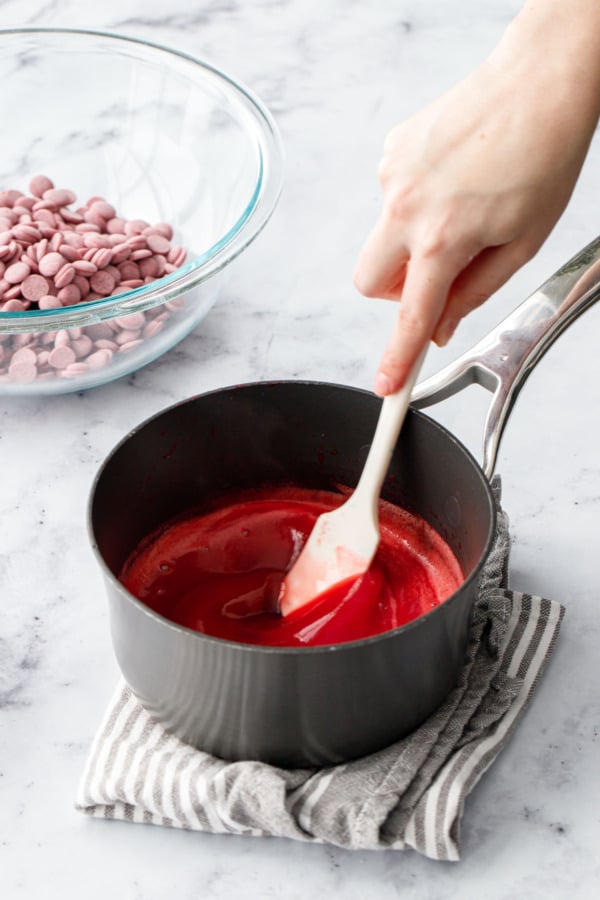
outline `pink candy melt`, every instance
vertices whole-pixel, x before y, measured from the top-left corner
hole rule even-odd
[[[33,274],[26,277],[22,283],[21,288],[22,295],[29,301],[38,302],[44,296],[48,294],[49,288],[48,282],[43,276]]]
[[[123,293],[170,274],[186,261],[186,249],[171,243],[174,229],[167,223],[151,224],[141,219],[128,220],[118,215],[113,205],[97,195],[75,210],[76,195],[73,191],[56,187],[46,175],[35,175],[28,184],[31,197],[12,189],[0,190],[0,313],[25,313],[29,311],[58,309]],[[9,335],[0,335],[0,379],[25,383],[41,378],[58,376],[74,377],[103,368],[110,363],[115,352],[128,352],[158,334],[177,304],[134,313],[96,325],[64,331]]]

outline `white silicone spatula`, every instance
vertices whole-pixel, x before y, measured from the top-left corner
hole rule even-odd
[[[355,579],[366,572],[376,552],[379,542],[378,502],[381,489],[409,405],[411,393],[425,356],[425,350],[419,357],[403,387],[397,392],[384,398],[371,447],[357,486],[349,498],[338,508],[319,517],[300,554],[285,577],[279,595],[280,614],[287,616],[300,609],[337,584]]]

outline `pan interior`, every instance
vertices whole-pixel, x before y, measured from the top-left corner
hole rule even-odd
[[[141,425],[113,451],[99,474],[90,503],[91,530],[100,554],[115,577],[132,549],[146,536],[166,521],[189,510],[200,509],[235,491],[271,485],[293,484],[315,489],[334,490],[340,485],[354,487],[362,470],[378,417],[380,401],[370,393],[352,388],[315,382],[276,382],[244,385],[200,395],[168,409]],[[395,452],[382,493],[383,498],[424,517],[451,546],[467,579],[478,569],[486,554],[494,526],[494,504],[489,484],[473,457],[447,430],[422,413],[410,410]]]

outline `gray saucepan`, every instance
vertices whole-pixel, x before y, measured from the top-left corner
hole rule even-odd
[[[92,489],[89,507],[89,535],[105,578],[115,653],[125,679],[144,707],[166,728],[188,742],[226,759],[259,759],[282,766],[316,766],[333,764],[368,754],[406,735],[431,714],[454,686],[467,650],[468,629],[480,572],[489,552],[495,528],[495,510],[490,484],[500,437],[517,393],[536,362],[569,324],[600,297],[600,237],[567,263],[473,349],[418,387],[397,447],[382,496],[424,517],[448,542],[461,563],[465,581],[455,593],[430,613],[394,631],[345,644],[308,648],[270,648],[244,645],[206,636],[174,624],[145,607],[120,584],[117,576],[126,558],[142,538],[173,517],[237,489],[284,483],[324,489],[357,482],[377,420],[380,400],[368,392],[337,385],[312,382],[256,383],[222,389],[186,400],[144,422],[121,441],[101,467]],[[476,381],[493,393],[485,428],[482,467],[450,432],[418,410]]]

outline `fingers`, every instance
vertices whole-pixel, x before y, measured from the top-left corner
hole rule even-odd
[[[381,396],[393,393],[401,387],[416,360],[434,333],[444,310],[449,290],[455,278],[472,256],[473,248],[464,236],[458,237],[453,245],[441,230],[436,239],[432,233],[414,250],[410,251],[398,221],[384,210],[361,251],[354,276],[355,286],[366,296],[401,300],[399,311],[391,337],[383,356],[375,382],[375,392]]]
[[[380,396],[385,396],[400,389],[416,360],[431,338],[435,330],[446,303],[450,280],[446,270],[430,259],[412,256],[406,267],[406,274],[399,311],[391,337],[383,356],[375,381],[374,391]]]
[[[522,242],[511,242],[499,247],[489,247],[479,253],[461,270],[456,259],[454,261],[413,256],[404,267],[405,273],[398,316],[389,342],[383,356],[375,382],[375,392],[381,396],[395,392],[401,387],[418,356],[431,338],[441,347],[448,342],[463,317],[482,304],[506,282],[535,253],[535,248]]]
[[[479,249],[468,235],[460,233],[459,227],[451,228],[451,218],[446,216],[443,227],[422,229],[423,235],[420,240],[414,239],[415,247],[409,247],[409,237],[399,217],[384,209],[361,251],[354,277],[355,285],[363,295],[401,301],[394,329],[382,359],[375,381],[375,392],[381,396],[393,393],[401,387],[416,360],[433,335],[444,310],[450,288],[456,277]]]
[[[354,284],[364,296],[388,299],[398,299],[402,293],[406,276],[406,264],[409,258],[409,251],[402,241],[399,228],[390,228],[382,214],[361,250],[354,275]]]
[[[480,306],[506,282],[533,254],[535,248],[527,248],[523,243],[511,242],[498,247],[488,247],[478,254],[456,277],[448,293],[446,304],[433,333],[433,339],[438,346],[443,346],[449,341],[462,318]]]

